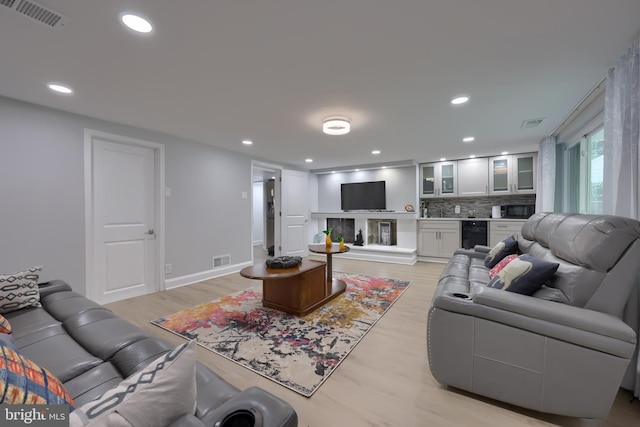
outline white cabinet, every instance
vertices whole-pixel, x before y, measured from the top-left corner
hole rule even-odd
[[[499,221],[490,221],[489,228],[489,246],[493,247],[498,243],[508,237],[513,235],[517,238],[520,233],[525,220],[519,221],[509,221],[501,220]]]
[[[457,170],[458,180],[458,197],[479,196],[483,196],[488,194],[489,182],[489,158],[478,158],[458,160]]]
[[[451,257],[456,249],[460,248],[461,244],[460,235],[460,221],[418,220],[418,240],[417,244],[418,252],[418,256],[445,258]]]
[[[507,194],[536,194],[536,181],[537,153],[526,153],[528,154],[509,155],[493,157],[489,158],[489,193],[494,195]]]
[[[452,161],[440,162],[420,165],[420,185],[421,197],[429,198],[438,197],[453,197],[457,195],[457,162]]]

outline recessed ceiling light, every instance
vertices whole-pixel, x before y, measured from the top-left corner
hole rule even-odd
[[[251,140],[244,140],[243,139],[242,144],[247,145],[251,145],[253,144]]]
[[[47,85],[50,89],[56,92],[64,94],[70,94],[74,91],[72,89],[66,86],[56,83],[51,83]]]
[[[462,96],[454,98],[451,100],[451,104],[456,105],[464,104],[465,103],[469,101],[469,97],[465,96]]]
[[[356,172],[360,171],[360,169],[355,169]]]
[[[387,167],[386,166],[382,166],[382,169],[386,169]]]
[[[373,155],[377,155],[381,153],[381,151],[379,150],[374,150],[371,152]]]
[[[331,116],[324,119],[322,128],[324,133],[330,135],[342,135],[346,134],[350,132],[350,122],[349,118],[342,116]]]
[[[468,158],[472,158],[472,159],[476,157],[476,155],[472,154],[468,156],[470,157]]]
[[[335,174],[337,172],[335,171],[331,171],[332,174]]]
[[[309,163],[313,162],[313,159],[309,158],[308,158],[304,160],[306,161],[305,162]]]
[[[504,151],[500,153],[502,154],[500,155],[506,155],[510,153],[508,151]]]
[[[142,33],[148,33],[152,31],[152,26],[150,22],[144,18],[137,15],[131,14],[123,14],[121,17],[122,22],[129,28],[137,32]]]
[[[447,158],[444,157],[440,158],[440,161],[446,161],[446,159]]]
[[[470,137],[465,137],[461,140],[466,143],[471,142],[473,142],[475,139],[475,137],[469,136]]]

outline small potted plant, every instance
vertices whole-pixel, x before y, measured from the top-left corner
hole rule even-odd
[[[331,236],[332,228],[328,228],[327,230],[323,230],[323,232],[326,236],[325,241],[327,247],[330,247],[332,244]]]

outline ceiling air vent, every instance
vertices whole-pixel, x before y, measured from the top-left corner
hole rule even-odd
[[[46,25],[51,28],[58,29],[63,28],[69,21],[70,19],[50,9],[30,0],[0,0],[0,5],[5,6],[18,13]]]
[[[521,125],[520,129],[534,128],[541,124],[544,119],[545,118],[536,118],[538,119],[534,119],[524,120]]]

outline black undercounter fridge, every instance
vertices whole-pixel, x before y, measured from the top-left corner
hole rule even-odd
[[[488,221],[466,220],[461,221],[462,247],[466,249],[473,249],[475,245],[488,245]]]

